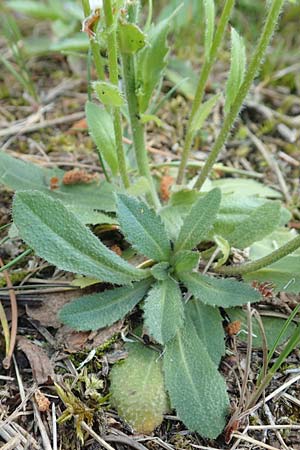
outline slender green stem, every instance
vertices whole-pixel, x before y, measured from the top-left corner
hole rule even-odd
[[[132,136],[139,175],[147,178],[150,188],[151,199],[150,200],[154,206],[159,207],[160,205],[151,174],[150,169],[146,147],[145,138],[145,133],[144,124],[142,124],[140,120],[138,102],[136,94],[136,86],[135,75],[134,58],[131,54],[121,54],[122,61],[123,73],[123,78],[125,86],[125,92],[128,106]]]
[[[271,253],[261,258],[251,262],[239,265],[231,266],[224,266],[216,270],[219,274],[220,273],[227,275],[241,275],[259,270],[274,263],[288,255],[296,250],[300,247],[300,234],[282,246]]]
[[[223,10],[212,44],[209,57],[205,59],[203,67],[201,72],[192,106],[192,108],[187,127],[187,131],[183,150],[181,158],[181,162],[178,173],[177,184],[181,184],[183,180],[185,170],[189,155],[194,139],[194,133],[192,125],[195,116],[202,102],[207,81],[212,67],[214,63],[228,23],[235,0],[226,0]]]
[[[104,67],[101,56],[100,51],[100,47],[98,43],[92,38],[90,40],[90,47],[92,51],[94,63],[95,65],[97,76],[100,80],[105,80],[105,76]],[[82,5],[85,18],[86,18],[90,15],[90,11],[89,0],[82,0]]]
[[[117,39],[111,0],[104,0],[104,12],[107,35],[108,55],[108,59],[110,79],[111,83],[118,86],[118,58]],[[113,112],[115,137],[117,154],[119,169],[122,181],[125,188],[128,188],[130,184],[126,166],[126,161],[122,138],[122,124],[120,107],[115,107]]]
[[[13,266],[30,254],[31,254],[33,250],[32,249],[28,249],[8,263],[2,267],[0,269],[0,273]]]
[[[227,139],[230,131],[248,93],[252,83],[262,62],[274,31],[284,0],[273,0],[270,6],[268,15],[261,35],[253,55],[244,80],[238,92],[230,110],[226,116],[222,127],[209,156],[196,182],[194,188],[201,189]]]

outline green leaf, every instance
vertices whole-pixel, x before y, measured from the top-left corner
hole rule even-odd
[[[144,324],[150,335],[160,344],[164,344],[174,337],[178,329],[182,327],[183,323],[183,307],[181,291],[177,283],[171,279],[168,279],[161,282],[157,282],[149,292],[144,304]]]
[[[169,274],[170,264],[167,262],[162,262],[155,264],[150,270],[150,271],[153,277],[157,280],[161,281],[165,280],[169,278]]]
[[[151,27],[148,34],[148,39],[149,45],[140,51],[137,55],[137,81],[138,91],[137,91],[140,113],[144,113],[147,109],[154,90],[159,83],[163,75],[166,65],[167,56],[169,51],[169,48],[166,42],[170,27],[169,19],[166,19]]]
[[[230,255],[230,245],[227,240],[221,237],[222,236],[215,235],[214,237],[214,241],[215,241],[219,249],[222,253],[224,255],[220,257],[214,267],[217,268],[218,268],[225,264],[228,259]]]
[[[244,79],[245,72],[246,68],[246,53],[245,46],[243,38],[239,34],[232,26],[231,31],[231,63],[229,75],[228,80],[226,85],[225,106],[225,113],[228,114],[231,106],[235,100],[236,96],[241,85]]]
[[[121,319],[126,315],[142,300],[150,286],[151,281],[146,280],[135,283],[131,286],[121,287],[95,294],[81,297],[64,306],[59,313],[59,318],[63,323],[76,330],[96,330],[108,326]]]
[[[204,44],[205,50],[205,58],[209,58],[211,48],[213,40],[214,35],[215,19],[215,4],[214,0],[204,0],[204,10],[206,26],[205,27],[205,40]]]
[[[122,94],[117,86],[112,84],[108,82],[100,81],[96,81],[92,83],[94,89],[100,101],[105,105],[116,107],[120,107],[124,105],[124,99]]]
[[[165,230],[162,222],[159,216],[143,202],[122,194],[117,194],[117,215],[121,229],[127,239],[132,245],[136,249],[145,256],[158,261],[166,261],[169,259],[171,247]]]
[[[70,212],[74,214],[81,223],[85,225],[90,224],[88,225],[109,224],[118,224],[118,221],[114,218],[108,215],[101,212],[90,210],[88,210],[82,206],[69,205],[71,206],[67,206],[67,208]]]
[[[185,314],[190,322],[193,323],[199,338],[201,340],[213,362],[218,366],[222,357],[225,353],[225,339],[221,316],[220,317],[219,309],[208,305],[204,305],[196,299],[192,298],[188,302],[185,307]]]
[[[226,423],[225,419],[229,411],[229,402],[226,390],[225,382],[219,373],[215,364],[211,359],[203,343],[199,338],[194,326],[192,322],[187,318],[185,326],[178,331],[176,337],[166,345],[163,365],[164,369],[166,386],[170,396],[171,404],[176,410],[179,417],[191,431],[196,431],[205,437],[213,439],[217,437],[222,431]]]
[[[191,129],[192,132],[195,133],[200,129],[201,129],[205,121],[210,114],[212,110],[221,96],[220,94],[213,95],[210,99],[205,102],[201,104],[192,122]]]
[[[12,9],[18,13],[22,13],[31,17],[42,20],[56,20],[65,17],[58,10],[38,1],[27,0],[25,1],[15,0],[11,0],[4,3],[11,9]]]
[[[147,271],[136,269],[102,244],[97,237],[63,206],[61,202],[37,191],[20,191],[15,196],[13,204],[13,218],[22,238],[31,247],[35,250],[37,254],[61,269],[89,276],[104,281],[120,284],[127,284],[147,277]]]
[[[165,390],[162,369],[162,363],[158,353],[137,343],[128,345],[129,353],[127,358],[122,364],[115,364],[111,371],[111,383],[110,390],[112,403],[117,408],[118,414],[134,428],[137,433],[150,434],[154,429],[160,425],[163,419],[163,414],[168,411],[168,402]]]
[[[268,349],[272,348],[276,340],[280,333],[282,328],[286,321],[286,319],[281,318],[277,317],[273,317],[261,316],[261,318],[264,328]],[[231,321],[241,321],[241,330],[238,335],[238,339],[247,342],[247,312],[240,308],[232,308],[230,309],[226,309],[226,313],[227,313]],[[254,348],[262,348],[263,344],[260,330],[259,325],[255,316],[252,316],[252,344]],[[282,337],[278,345],[285,343],[291,335],[292,335],[296,328],[296,324],[292,322],[289,326],[285,333]]]
[[[205,195],[199,198],[185,218],[175,245],[175,251],[177,252],[181,250],[189,250],[195,247],[200,241],[205,239],[214,221],[220,205],[221,199],[221,193],[219,189],[214,189]]]
[[[95,182],[87,184],[69,185],[65,185],[61,182],[65,172],[59,169],[49,169],[27,162],[12,157],[8,154],[0,151],[0,182],[14,190],[38,190],[56,199],[60,199],[67,208],[81,208],[87,211],[99,210],[109,212],[115,211],[115,199],[113,193],[114,187],[106,182]],[[59,188],[54,190],[50,190],[51,178],[56,176],[59,180]]]
[[[270,234],[278,227],[280,220],[280,215],[281,205],[279,201],[268,201],[254,210],[245,220],[237,225],[232,233],[227,236],[227,239],[232,246],[240,248],[246,248],[254,242],[258,241]]]
[[[190,272],[198,268],[198,266],[200,258],[200,253],[186,250],[175,253],[172,263],[173,266],[175,270],[175,272],[179,277],[180,279],[180,273]]]
[[[275,287],[275,291],[282,291],[296,293],[298,294],[300,290],[300,249],[295,251],[295,252],[268,266],[255,272],[249,273],[244,275],[244,280],[256,280],[262,282],[268,281],[273,283]],[[277,230],[262,240],[253,244],[250,248],[249,256],[251,260],[255,260],[267,255],[298,235],[294,230],[290,230],[283,228]]]
[[[112,117],[106,110],[89,101],[86,104],[85,109],[89,131],[90,134],[97,147],[99,153],[108,165],[113,175],[118,174],[118,163],[116,151],[114,128]]]
[[[181,278],[189,290],[197,299],[206,304],[213,306],[227,307],[241,305],[259,301],[261,296],[256,290],[245,283],[230,279],[224,279],[212,277],[198,273],[186,273],[181,275]]]
[[[120,51],[127,54],[134,54],[143,48],[146,44],[146,36],[137,25],[120,21],[118,28],[118,35]]]

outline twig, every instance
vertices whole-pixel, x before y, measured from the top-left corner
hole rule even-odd
[[[103,447],[107,450],[116,450],[111,446],[103,439],[96,433],[83,421],[81,423],[81,427],[86,431]]]
[[[21,135],[22,134],[32,133],[32,132],[49,127],[52,127],[57,125],[61,125],[72,122],[75,122],[85,117],[85,112],[77,112],[66,116],[48,120],[32,125],[28,126],[23,123],[12,126],[0,131],[0,137],[3,137],[15,134]]]
[[[12,355],[14,351],[16,340],[18,320],[18,313],[16,295],[8,273],[5,269],[3,272],[6,280],[7,287],[9,288],[9,292],[11,305],[11,327],[9,343],[9,349],[7,354],[2,363],[2,364],[5,369],[9,369],[11,362]],[[3,260],[0,257],[0,265],[2,269],[4,266]]]
[[[37,421],[38,428],[39,428],[43,444],[44,450],[52,450],[52,446],[45,427],[43,421],[42,421],[40,413],[34,400],[32,400],[32,401],[34,412],[35,417]]]
[[[294,430],[300,430],[300,425],[284,424],[286,425],[258,425],[248,426],[248,430],[258,430],[256,431],[263,430],[277,430],[281,429]]]
[[[270,450],[278,450],[278,449],[274,447],[252,438],[246,435],[240,434],[242,433],[235,432],[234,434],[233,432],[233,437],[237,438],[250,443],[254,445],[258,446],[258,448],[264,448]]]
[[[274,418],[268,405],[268,404],[265,403],[264,406],[265,413],[266,415],[269,420],[271,426],[275,426],[275,423]],[[284,450],[289,450],[289,449],[283,439],[278,429],[274,428],[274,432],[275,432],[277,438],[281,445]]]
[[[53,401],[52,403],[52,438],[53,450],[57,450],[57,429],[56,412],[55,404]]]

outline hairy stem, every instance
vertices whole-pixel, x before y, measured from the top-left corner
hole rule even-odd
[[[193,120],[202,102],[207,81],[212,67],[216,59],[218,50],[222,41],[231,13],[235,0],[226,0],[220,20],[213,40],[209,56],[205,60],[200,76],[192,106],[192,108],[187,127],[187,131],[181,158],[181,162],[178,173],[177,184],[181,184],[183,180],[184,174],[190,151],[193,143],[194,137],[193,127],[192,126]]]
[[[146,147],[145,138],[145,133],[144,124],[142,124],[140,120],[138,102],[136,94],[136,87],[135,74],[134,59],[133,55],[123,53],[121,56],[122,58],[123,74],[123,78],[125,86],[125,92],[128,106],[132,136],[134,147],[137,164],[140,176],[143,176],[147,179],[150,186],[150,192],[151,198],[149,199],[154,206],[159,207],[160,205],[151,174]]]
[[[245,78],[238,92],[230,110],[226,116],[222,127],[209,156],[196,182],[194,188],[201,189],[227,139],[230,131],[248,93],[252,83],[262,62],[276,26],[279,15],[284,2],[284,0],[273,0],[270,5],[269,12],[262,32],[246,73]]]
[[[108,60],[110,79],[111,83],[118,86],[118,56],[116,32],[114,25],[114,20],[111,0],[104,0],[104,11],[107,36],[108,56]],[[114,107],[113,111],[115,138],[117,154],[119,169],[122,181],[125,188],[128,188],[130,184],[126,166],[126,162],[122,138],[122,127],[121,112],[119,107]]]
[[[104,67],[100,53],[100,47],[98,43],[94,40],[91,37],[90,42],[90,46],[93,56],[93,58],[97,75],[98,79],[103,80],[105,79]],[[85,18],[89,17],[90,11],[89,0],[82,0],[82,5]]]
[[[251,262],[239,265],[233,266],[224,266],[216,270],[219,273],[230,275],[241,275],[253,272],[263,268],[272,264],[283,258],[296,250],[300,247],[300,234],[282,246],[271,253],[261,258]]]

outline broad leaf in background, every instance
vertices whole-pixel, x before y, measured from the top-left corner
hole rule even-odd
[[[85,225],[111,224],[118,224],[118,223],[117,219],[101,212],[90,210],[81,206],[69,205],[68,204],[67,209],[77,217],[79,221]]]
[[[100,280],[118,284],[129,284],[133,281],[137,281],[147,277],[147,272],[135,268],[106,247],[100,240],[71,213],[65,208],[61,202],[37,191],[21,191],[15,194],[13,205],[13,220],[18,229],[23,240],[40,256],[61,269],[89,276]]]
[[[49,169],[27,162],[12,157],[6,153],[0,151],[0,183],[4,184],[15,191],[22,190],[38,190],[56,199],[61,200],[66,207],[78,208],[81,207],[88,211],[99,210],[109,212],[115,211],[115,199],[113,193],[114,187],[106,182],[95,182],[87,184],[68,185],[64,185],[61,181],[66,172],[59,169]],[[52,176],[59,178],[59,188],[54,190],[50,189]]]
[[[185,218],[175,245],[175,251],[177,252],[181,250],[190,250],[196,246],[200,241],[206,238],[218,212],[221,200],[221,193],[219,189],[214,189],[201,197],[199,199],[193,206],[189,213]]]
[[[210,52],[213,40],[214,35],[215,23],[215,1],[213,0],[204,0],[204,4],[205,24],[205,40],[204,44],[205,52],[205,58],[209,59]]]
[[[147,40],[150,44],[137,54],[137,80],[139,108],[140,113],[144,113],[148,107],[155,88],[159,83],[163,75],[163,72],[166,66],[166,61],[169,50],[166,40],[170,27],[170,19],[165,19],[156,25],[151,27],[148,33]]]
[[[229,75],[226,86],[225,103],[225,113],[228,114],[230,108],[233,103],[235,99],[239,89],[244,79],[245,72],[246,68],[246,53],[245,46],[243,38],[239,34],[232,26],[231,31],[231,63]]]
[[[162,369],[162,361],[158,353],[137,343],[128,345],[129,354],[126,360],[120,364],[115,364],[111,371],[111,384],[110,388],[112,405],[117,408],[118,414],[134,428],[138,433],[149,434],[162,423],[163,416],[168,410],[168,402],[165,390]]]
[[[178,329],[182,327],[183,323],[183,305],[181,292],[178,283],[169,278],[161,282],[157,282],[149,292],[144,304],[144,324],[151,337],[153,337],[159,344],[164,344],[174,337]]]
[[[300,289],[300,248],[294,252],[269,266],[252,273],[248,273],[243,276],[245,280],[255,280],[263,282],[268,281],[273,282],[275,291],[281,291],[299,293]],[[251,260],[255,260],[267,255],[287,242],[297,236],[296,231],[282,228],[277,230],[259,242],[254,243],[250,248],[249,256]]]
[[[97,147],[98,151],[108,165],[113,175],[118,174],[118,162],[116,152],[115,138],[113,120],[110,114],[103,108],[89,101],[87,101],[85,109],[87,121],[90,134]]]
[[[146,44],[146,36],[137,25],[132,23],[128,23],[120,21],[118,27],[118,32],[119,46],[122,53],[134,54],[143,48]]]
[[[196,299],[192,298],[187,303],[185,307],[185,314],[192,323],[193,323],[198,336],[204,345],[213,362],[218,366],[222,357],[225,353],[225,340],[224,331],[220,314],[219,309],[203,304]]]
[[[254,242],[258,241],[270,234],[279,226],[281,215],[281,205],[279,201],[268,201],[254,210],[245,220],[236,225],[234,231],[226,237],[231,245],[238,248],[246,248]]]
[[[238,193],[241,197],[245,195],[247,197],[251,196],[255,196],[273,199],[281,199],[282,197],[281,193],[255,180],[250,179],[232,178],[226,178],[212,181],[212,187],[217,187],[221,189],[222,194],[234,194]]]
[[[84,296],[77,299],[66,305],[60,310],[59,317],[63,323],[76,330],[96,330],[108,326],[121,319],[127,314],[142,300],[150,286],[149,280],[145,280],[140,282],[135,283],[131,286],[121,287],[106,291],[96,294]]]
[[[241,305],[248,303],[256,302],[260,300],[261,296],[256,290],[245,283],[230,279],[215,278],[197,273],[186,273],[181,275],[181,278],[191,293],[200,301],[211,306],[216,306],[225,307]]]
[[[59,10],[39,1],[28,0],[24,1],[16,0],[12,0],[5,2],[8,7],[18,12],[18,13],[22,13],[34,18],[42,20],[53,20],[64,19],[63,10]]]
[[[132,245],[136,249],[145,256],[158,261],[167,261],[169,258],[171,249],[169,240],[160,217],[156,214],[154,210],[149,208],[145,203],[127,195],[119,194],[117,197],[117,215],[121,229],[127,239]]]
[[[96,81],[92,83],[92,85],[94,90],[97,95],[99,100],[105,105],[116,107],[121,107],[124,103],[124,99],[122,94],[117,86],[111,83],[102,81]]]
[[[192,321],[187,317],[183,328],[178,331],[176,337],[166,345],[166,349],[163,358],[163,365],[165,376],[166,387],[169,393],[172,407],[176,409],[178,416],[191,431],[196,431],[205,437],[212,438],[216,438],[222,431],[225,425],[226,416],[229,411],[229,402],[225,382],[219,372],[215,364],[210,357],[202,341],[200,340]]]
[[[269,349],[272,348],[276,340],[280,333],[282,328],[286,321],[287,320],[279,317],[273,317],[261,316],[261,320],[262,320],[267,343]],[[238,339],[247,342],[247,312],[240,308],[233,308],[225,310],[232,322],[237,321],[241,321],[241,330],[238,335]],[[252,344],[254,348],[262,348],[263,342],[260,329],[256,318],[252,316]],[[292,322],[289,326],[286,332],[282,337],[278,345],[280,345],[286,342],[296,329],[296,324]]]

